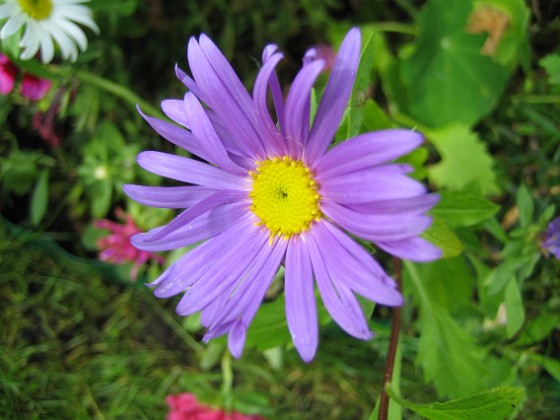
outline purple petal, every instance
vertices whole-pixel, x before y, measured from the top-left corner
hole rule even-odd
[[[406,154],[415,149],[424,141],[420,133],[408,130],[394,129],[363,134],[338,144],[314,162],[312,168],[320,178],[324,179],[362,170],[390,161]]]
[[[188,116],[190,123],[192,133],[194,137],[202,147],[208,157],[208,161],[229,172],[245,174],[247,172],[231,161],[224,146],[218,136],[200,103],[192,93],[187,93],[183,99],[184,111]]]
[[[246,192],[234,191],[220,191],[207,197],[188,209],[181,213],[165,226],[159,229],[157,233],[152,234],[152,240],[157,240],[165,238],[168,235],[176,230],[185,226],[200,216],[210,211],[222,206],[233,205],[237,203],[244,202],[248,199]]]
[[[321,296],[326,308],[331,316],[346,332],[355,337],[366,340],[373,336],[367,325],[364,315],[357,300],[350,290],[342,283],[335,283],[335,279],[332,278],[325,266],[326,261],[321,253],[320,248],[322,244],[318,244],[313,231],[313,235],[308,235],[308,246],[314,273]]]
[[[245,342],[246,338],[247,327],[243,324],[242,320],[237,320],[239,321],[234,322],[228,336],[228,347],[232,355],[236,358],[240,358],[243,352]]]
[[[276,65],[283,58],[283,54],[273,54],[264,64],[259,72],[254,85],[253,94],[256,114],[263,128],[268,132],[270,141],[265,145],[272,155],[278,156],[286,155],[287,151],[285,142],[272,119],[268,110],[267,101],[267,89]]]
[[[242,319],[241,325],[248,327],[259,308],[270,285],[285,255],[287,245],[288,241],[279,238],[275,238],[272,245],[268,246],[270,253],[264,254],[265,258],[264,263],[259,271],[254,273],[254,280],[250,282],[245,282],[241,285],[244,287],[243,293],[238,291],[231,299],[227,299],[226,306],[216,301],[204,308],[200,321],[205,321],[204,325],[208,325],[210,328],[205,335],[205,338],[212,338],[224,334],[231,327],[232,323]],[[210,309],[211,313],[207,313]]]
[[[197,97],[204,102],[206,102],[203,94],[197,86],[195,81],[176,65],[175,68],[175,72],[178,79]]]
[[[231,244],[222,251],[219,259],[215,260],[215,264],[208,272],[189,288],[181,299],[176,310],[179,315],[186,316],[197,312],[205,307],[217,297],[236,283],[242,279],[248,267],[252,265],[254,261],[268,241],[268,233],[254,226],[250,226],[240,233],[238,237],[232,239]]]
[[[242,317],[249,312],[254,314],[260,305],[274,277],[277,272],[286,249],[287,244],[285,240],[275,237],[271,245],[267,245],[262,249],[252,265],[250,266],[239,284],[233,284],[230,290],[205,308],[202,312],[201,321],[202,325],[214,329],[219,325],[223,325],[228,324]],[[250,323],[251,316],[247,325]]]
[[[217,192],[218,190],[210,188],[198,186],[186,186],[168,187],[148,186],[127,184],[123,186],[123,190],[128,197],[144,205],[160,208],[188,208],[212,194]]]
[[[169,99],[161,101],[161,107],[166,116],[185,127],[190,129],[189,125],[182,100],[174,99]]]
[[[213,237],[223,232],[236,224],[241,222],[251,216],[247,210],[247,204],[242,202],[235,204],[229,204],[217,207],[210,211],[203,214],[192,221],[177,229],[161,238],[161,231],[166,228],[164,226],[153,229],[148,232],[135,235],[131,238],[132,245],[139,249],[147,251],[164,251],[176,249],[181,247],[188,246]],[[158,236],[161,239],[153,239]]]
[[[224,253],[224,249],[228,249],[235,240],[252,226],[250,219],[235,225],[217,236],[201,244],[190,251],[174,263],[159,277],[153,282],[148,285],[152,287],[158,286],[153,295],[161,298],[165,298],[173,296],[184,291],[198,281],[205,274],[219,263],[223,259]],[[215,258],[209,258],[209,256],[215,256]]]
[[[302,237],[296,237],[289,241],[286,255],[285,288],[286,314],[288,326],[295,346],[304,361],[309,362],[313,359],[318,345],[318,323],[311,262],[306,246],[306,240]]]
[[[361,42],[361,38],[359,29],[353,28],[347,34],[341,46],[318,109],[309,137],[309,143],[306,152],[308,162],[314,162],[319,156],[323,155],[334,136],[338,128],[352,90],[358,67],[360,55]]]
[[[202,149],[195,140],[190,132],[171,123],[148,116],[142,112],[138,106],[138,110],[141,115],[157,133],[173,144],[186,150],[193,154],[205,159],[206,157]]]
[[[352,204],[405,199],[425,195],[426,190],[423,184],[398,172],[398,169],[402,166],[406,171],[407,165],[385,165],[322,180],[317,177],[316,179],[320,186],[319,193],[325,201],[333,201],[344,204]]]
[[[368,240],[378,243],[380,241],[396,241],[409,238],[418,235],[427,229],[431,223],[431,217],[422,215],[414,214],[390,215],[378,215],[358,213],[336,203],[332,202],[325,202],[322,206],[322,211],[330,218],[349,232],[362,238]]]
[[[254,158],[265,157],[265,151],[260,139],[259,134],[254,125],[255,113],[254,106],[250,96],[223,55],[219,51],[206,35],[201,35],[200,44],[193,38],[189,39],[188,52],[188,58],[190,67],[195,80],[203,95],[203,99],[219,117],[226,129],[234,136],[236,140],[244,144],[243,150],[250,156]]]
[[[274,106],[275,108],[278,125],[281,135],[285,138],[286,134],[285,129],[285,114],[284,101],[282,91],[277,77],[275,72],[272,73],[269,79],[269,84],[272,95]],[[263,63],[267,64],[266,63],[273,55],[277,49],[277,45],[269,45],[263,50],[262,59]]]
[[[441,258],[442,254],[441,250],[423,238],[413,237],[397,241],[382,241],[376,242],[376,245],[383,249],[385,251],[395,256],[405,259],[418,262],[429,262]]]
[[[310,96],[312,87],[317,77],[320,73],[324,65],[323,61],[316,61],[302,68],[297,75],[290,89],[286,102],[285,111],[286,139],[291,157],[300,158],[303,146],[307,143],[307,139],[309,128]]]
[[[207,164],[192,159],[159,152],[147,151],[139,154],[137,158],[137,163],[143,168],[155,174],[168,178],[188,183],[196,184],[218,189],[228,189],[240,191],[247,191],[250,187],[246,179],[229,173],[223,170]]]
[[[362,247],[345,234],[327,222],[317,223],[314,234],[317,243],[321,246],[320,250],[328,272],[336,284],[343,283],[352,290],[370,300],[388,306],[397,306],[403,303],[401,294],[397,291],[395,282],[387,275],[370,254],[365,251]]]
[[[440,198],[439,194],[425,194],[419,196],[408,198],[372,202],[368,203],[355,204],[347,205],[347,207],[360,213],[395,215],[398,218],[398,214],[415,213],[423,213],[429,210],[436,205]]]

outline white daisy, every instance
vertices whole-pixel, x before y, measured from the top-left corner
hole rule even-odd
[[[40,48],[42,63],[49,63],[54,57],[54,46],[53,39],[58,44],[64,58],[72,61],[76,60],[78,52],[77,45],[83,52],[87,47],[87,39],[83,31],[77,24],[81,24],[97,32],[100,31],[92,18],[92,12],[88,7],[78,4],[87,2],[90,0],[5,0],[0,6],[0,21],[6,19],[0,31],[0,39],[5,39],[16,33],[25,25],[25,31],[19,45],[23,48],[20,58],[24,60],[31,59]]]

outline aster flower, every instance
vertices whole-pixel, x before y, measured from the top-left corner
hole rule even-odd
[[[139,250],[133,247],[130,243],[130,237],[142,231],[136,225],[133,219],[129,214],[125,214],[121,209],[117,209],[115,213],[118,219],[124,220],[124,224],[118,223],[105,219],[97,220],[93,226],[110,231],[108,236],[100,238],[97,242],[97,246],[100,250],[99,259],[116,264],[122,264],[132,262],[131,278],[135,281],[140,267],[150,260],[162,264],[164,261],[162,257],[157,255],[152,252]]]
[[[170,395],[165,399],[171,411],[167,414],[167,420],[265,420],[258,416],[249,416],[236,412],[228,413],[221,409],[215,409],[199,403],[195,395],[188,393],[184,393],[176,395]]]
[[[205,340],[228,333],[228,345],[233,355],[239,358],[243,349],[247,330],[281,264],[285,266],[284,286],[287,322],[295,347],[305,362],[313,359],[318,343],[318,326],[314,286],[316,282],[324,305],[334,320],[349,334],[360,339],[370,339],[372,335],[355,294],[387,306],[402,305],[402,298],[394,282],[368,252],[348,235],[357,236],[398,257],[418,261],[429,261],[440,257],[440,250],[419,236],[432,222],[424,213],[437,203],[438,196],[427,192],[423,185],[407,176],[412,170],[410,166],[390,162],[416,148],[424,141],[418,132],[396,129],[358,135],[329,149],[351,93],[359,61],[361,39],[359,29],[351,29],[343,41],[312,124],[310,120],[310,95],[313,84],[325,65],[323,60],[306,59],[284,101],[274,68],[283,57],[272,44],[263,51],[263,64],[256,79],[251,97],[223,55],[206,35],[190,39],[187,52],[192,78],[177,68],[177,75],[189,90],[182,100],[164,100],[162,110],[184,128],[144,115],[148,123],[163,137],[208,162],[152,151],[139,153],[138,164],[150,172],[189,184],[185,186],[161,187],[127,185],[124,192],[142,204],[158,207],[185,209],[168,224],[132,238],[133,246],[146,251],[162,251],[203,242],[176,262],[151,284],[157,297],[166,298],[185,292],[177,307],[178,314],[186,316],[201,311],[201,322],[207,329]],[[271,116],[267,107],[267,95],[271,92],[277,122]]]
[[[49,63],[54,58],[54,41],[58,44],[64,58],[75,62],[78,53],[77,46],[84,52],[87,47],[87,39],[83,31],[77,24],[83,25],[97,32],[98,28],[91,16],[91,10],[87,7],[80,4],[90,0],[5,0],[0,6],[0,20],[6,19],[0,31],[0,39],[5,39],[17,33],[21,28],[25,27],[25,31],[19,45],[23,48],[20,58],[26,60],[33,58],[40,48],[42,63]]]
[[[542,248],[544,251],[545,255],[552,254],[558,259],[560,259],[560,217],[557,217],[550,222],[544,235],[544,239],[542,243]]]

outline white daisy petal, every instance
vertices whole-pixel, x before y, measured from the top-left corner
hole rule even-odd
[[[51,34],[54,39],[59,46],[61,50],[62,54],[65,59],[70,59],[72,62],[76,60],[77,56],[77,49],[75,43],[71,40],[69,36],[56,25],[52,25],[51,30]]]
[[[91,17],[91,11],[86,6],[76,5],[77,6],[71,5],[63,8],[59,8],[53,13],[53,17],[62,18],[79,23],[97,32],[100,31],[98,27]]]
[[[41,61],[44,63],[48,63],[53,60],[54,52],[54,46],[53,41],[51,36],[40,36],[41,54]],[[48,32],[48,29],[46,29],[40,25],[42,32]]]
[[[21,60],[26,60],[30,59],[35,56],[40,46],[40,34],[38,26],[35,21],[28,22],[26,30],[23,37],[20,42],[20,46],[24,48],[24,49],[20,56]]]
[[[21,11],[19,4],[15,1],[8,1],[0,6],[0,19],[2,19],[10,17]]]
[[[20,42],[21,51],[20,58],[25,59],[31,59],[40,51],[42,62],[47,63],[53,59],[56,50],[55,44],[59,45],[63,58],[75,61],[78,54],[78,49],[85,51],[88,45],[88,40],[81,26],[86,27],[98,33],[99,29],[92,17],[92,12],[90,8],[82,4],[90,0],[52,0],[52,9],[43,8],[30,1],[24,10],[18,0],[0,0],[0,21],[6,20],[0,24],[0,39],[6,38],[16,33],[24,27],[24,34]]]
[[[20,14],[16,14],[9,18],[5,24],[0,32],[0,39],[4,39],[14,34],[24,25],[25,21],[24,17]]]
[[[63,6],[76,4],[85,3],[89,2],[91,0],[53,0],[53,3],[56,7],[56,5],[60,5]]]
[[[86,37],[82,30],[75,24],[69,21],[60,19],[53,20],[53,24],[54,23],[69,36],[74,39],[79,46],[82,51],[86,50],[88,42]]]

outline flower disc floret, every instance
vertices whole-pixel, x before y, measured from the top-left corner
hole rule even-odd
[[[251,211],[259,218],[260,224],[267,227],[272,237],[277,235],[287,237],[307,231],[314,220],[319,220],[320,214],[319,204],[320,196],[317,191],[317,185],[309,168],[302,162],[286,156],[257,162],[256,170],[250,173],[253,179],[252,190],[250,194],[252,201]]]
[[[42,20],[48,18],[51,14],[53,5],[51,0],[17,0],[25,14],[36,20]]]

